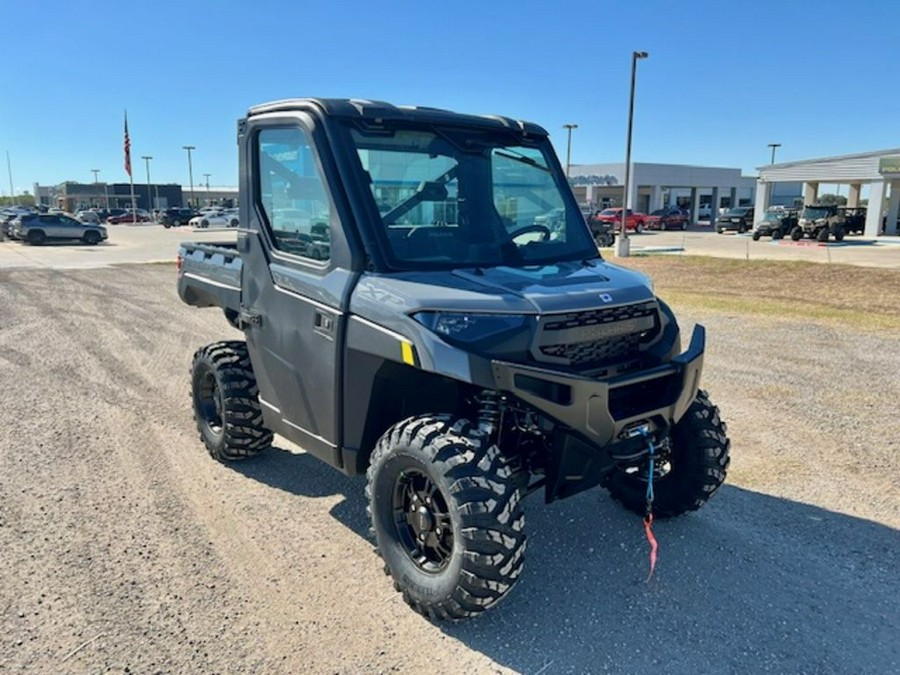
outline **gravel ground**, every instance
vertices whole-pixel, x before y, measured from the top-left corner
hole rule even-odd
[[[227,467],[208,458],[195,434],[188,397],[188,365],[197,346],[235,335],[217,310],[196,310],[179,303],[171,265],[75,271],[25,270],[0,272],[0,494],[0,673],[201,672],[264,673],[473,672],[577,673],[594,672],[734,672],[879,673],[900,671],[900,495],[898,489],[900,354],[896,335],[713,312],[682,314],[684,329],[699,320],[710,330],[704,382],[728,422],[734,453],[728,483],[706,508],[691,516],[656,525],[661,560],[655,577],[646,584],[647,550],[640,521],[596,490],[546,507],[536,496],[525,502],[530,539],[526,572],[506,602],[480,619],[460,625],[432,625],[408,609],[392,589],[368,540],[362,480],[345,477],[283,443],[253,460]]]

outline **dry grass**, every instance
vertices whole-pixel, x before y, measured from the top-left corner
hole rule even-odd
[[[836,323],[862,329],[900,329],[900,270],[891,270],[800,262],[770,261],[751,261],[693,256],[649,256],[627,258],[616,262],[650,275],[660,296],[677,306],[796,320],[805,319],[819,323]]]

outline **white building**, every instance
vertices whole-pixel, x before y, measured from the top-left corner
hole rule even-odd
[[[732,168],[634,162],[631,173],[631,194],[628,202],[635,210],[648,213],[665,206],[679,206],[689,209],[695,218],[701,207],[711,208],[714,215],[719,209],[742,205],[752,205],[756,198],[757,178],[741,175],[740,169]],[[579,202],[597,208],[623,205],[625,163],[570,165],[570,180]],[[796,183],[783,186],[774,196],[785,204],[792,204],[794,199],[800,196],[800,186]]]
[[[900,207],[900,148],[770,165],[759,167],[760,175],[756,192],[756,208],[757,214],[774,202],[772,196],[777,187],[786,182],[801,182],[803,186],[803,200],[805,204],[813,204],[819,198],[819,184],[850,185],[846,206],[855,207],[859,205],[861,191],[867,185],[868,193],[868,206],[864,236],[877,237],[885,226],[885,234],[897,235],[898,231],[898,211]]]

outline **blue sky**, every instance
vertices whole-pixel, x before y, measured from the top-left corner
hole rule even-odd
[[[458,1],[256,0],[249,2],[183,0],[140,3],[82,0],[76,3],[0,0],[4,29],[0,108],[0,152],[9,150],[16,191],[67,180],[93,181],[92,169],[100,169],[100,181],[126,182],[122,155],[123,109],[128,109],[136,182],[147,180],[142,155],[152,155],[153,182],[189,182],[185,144],[194,145],[194,182],[198,185],[207,172],[213,185],[237,185],[235,122],[251,104],[295,96],[362,97],[476,113],[497,113],[538,122],[550,131],[561,160],[565,162],[565,123],[578,123],[572,142],[572,163],[616,162],[624,159],[631,52],[646,49],[651,56],[638,64],[633,160],[738,167],[749,173],[770,159],[769,143],[779,141],[778,162],[900,146],[898,55],[900,1],[764,0],[658,0]],[[10,184],[4,169],[0,186],[6,195]]]

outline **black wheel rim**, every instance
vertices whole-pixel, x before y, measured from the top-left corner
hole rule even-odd
[[[204,425],[210,433],[217,436],[223,433],[223,423],[222,418],[223,404],[221,392],[213,372],[206,370],[199,377],[197,392],[197,411]]]
[[[452,524],[446,500],[431,478],[424,473],[414,469],[406,469],[400,473],[395,482],[392,503],[395,529],[403,549],[418,568],[429,573],[438,573],[445,569],[450,562],[454,541]]]

